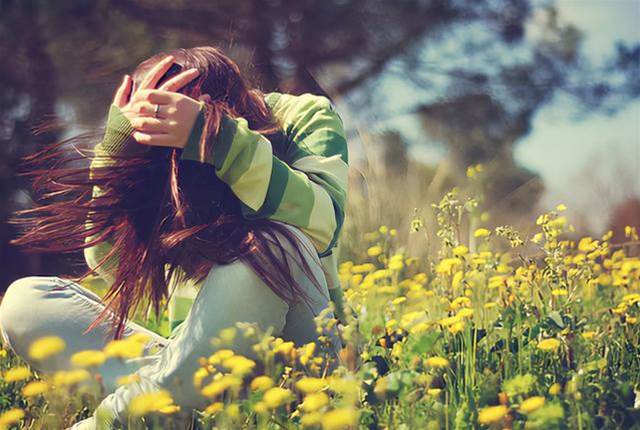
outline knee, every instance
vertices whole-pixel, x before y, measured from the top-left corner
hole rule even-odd
[[[38,309],[41,299],[45,297],[45,293],[50,291],[54,287],[59,285],[56,277],[51,277],[31,276],[18,279],[9,286],[4,294],[0,303],[0,332],[3,342],[13,348],[16,340],[25,335],[24,331],[30,327],[29,321],[33,316],[38,314]]]

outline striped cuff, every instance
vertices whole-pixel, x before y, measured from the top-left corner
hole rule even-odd
[[[128,119],[116,105],[112,104],[109,111],[104,137],[100,145],[101,149],[108,155],[116,155],[125,153],[130,154],[141,154],[147,152],[149,148],[145,145],[138,144],[131,136],[135,130]]]
[[[210,150],[208,154],[206,153],[202,157],[200,143],[206,120],[206,107],[205,103],[201,103],[201,107],[192,127],[186,144],[180,156],[181,160],[197,161],[214,165],[214,151]],[[220,130],[219,135],[223,133],[223,128],[225,124],[224,117],[223,115],[223,120],[220,125]]]

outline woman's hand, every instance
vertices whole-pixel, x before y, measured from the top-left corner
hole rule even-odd
[[[114,98],[113,102],[129,120],[135,130],[133,137],[138,143],[146,145],[182,148],[186,145],[189,134],[203,102],[176,92],[197,77],[200,72],[196,69],[189,69],[178,74],[164,83],[157,89],[155,88],[161,78],[173,64],[174,57],[169,56],[156,64],[145,76],[139,88],[129,97],[133,82],[130,76],[126,75]],[[206,95],[200,98],[204,100]]]

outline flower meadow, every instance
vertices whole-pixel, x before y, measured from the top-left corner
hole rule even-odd
[[[420,216],[411,221],[412,233],[440,246],[438,252],[420,260],[407,254],[396,230],[385,225],[363,236],[360,258],[340,263],[340,275],[345,294],[348,323],[340,328],[344,346],[339,368],[327,375],[322,345],[326,328],[319,326],[320,344],[295,345],[245,323],[225,329],[212,342],[212,355],[200,358],[200,367],[192,379],[209,406],[192,414],[172,402],[170,389],[142,395],[130,403],[130,428],[180,428],[174,418],[188,412],[201,428],[316,429],[597,429],[640,428],[640,243],[636,229],[628,226],[624,243],[611,243],[612,231],[596,238],[576,236],[562,206],[538,216],[534,232],[525,236],[509,226],[483,227],[482,195],[465,195],[454,188],[432,207],[437,228],[429,232]],[[26,366],[8,350],[0,350],[0,428],[63,428],[91,414],[103,395],[95,369],[107,360],[122,360],[141,355],[147,338],[136,335],[108,343],[103,350],[83,351],[72,356],[75,369],[45,376]],[[60,338],[48,337],[37,340],[28,352],[34,360],[45,360],[66,348]],[[254,357],[237,356],[231,347],[239,335],[254,340]],[[136,374],[121,378],[119,384],[137,384]],[[150,328],[161,331],[161,323]]]

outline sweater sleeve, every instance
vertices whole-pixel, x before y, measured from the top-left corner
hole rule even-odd
[[[142,153],[148,149],[136,143],[131,137],[134,130],[128,119],[124,116],[119,108],[112,104],[109,110],[103,140],[96,145],[91,161],[89,174],[91,178],[98,169],[107,168],[113,161],[113,156],[122,153],[137,154]],[[113,283],[114,279],[113,273],[118,264],[117,256],[112,256],[101,266],[97,267],[100,262],[110,251],[113,245],[112,241],[106,240],[84,249],[84,257],[89,268],[94,271],[109,284]],[[105,192],[101,187],[94,186],[92,192],[92,198],[97,199]],[[92,222],[88,216],[84,226],[88,230],[92,228]],[[100,232],[86,238],[85,243],[92,241],[99,236]]]
[[[243,204],[243,214],[247,219],[268,218],[284,222],[299,228],[309,236],[321,256],[328,255],[336,244],[343,223],[346,198],[347,166],[347,146],[342,121],[327,98],[308,93],[299,96],[271,92],[273,114],[280,122],[286,135],[282,142],[272,142],[265,136],[250,129],[245,118],[223,117],[219,133],[213,137],[213,149],[207,159],[200,159],[198,139],[190,139],[181,156],[184,159],[209,163],[215,167],[218,177],[228,185]],[[281,158],[274,155],[274,145],[281,145],[277,148]]]

